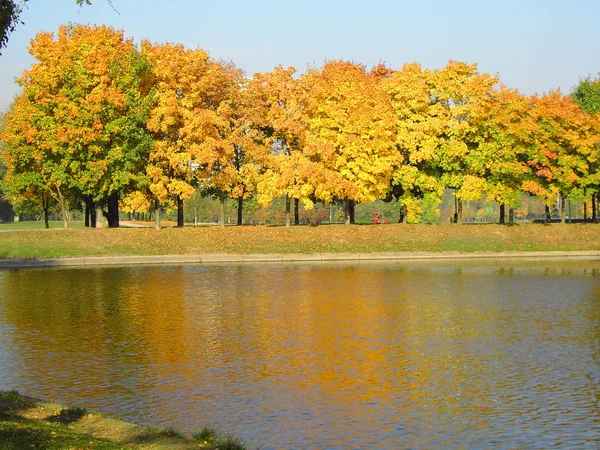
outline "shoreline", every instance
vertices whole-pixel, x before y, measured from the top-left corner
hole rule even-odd
[[[233,435],[224,435],[211,427],[205,427],[189,437],[171,427],[163,428],[155,428],[124,421],[101,413],[89,412],[83,407],[66,407],[53,401],[48,401],[21,394],[17,391],[0,390],[0,434],[5,445],[1,448],[96,448],[108,450],[127,449],[195,449],[216,450],[220,448],[226,448],[234,450],[248,450],[248,445]]]
[[[282,263],[292,263],[347,262],[403,261],[484,260],[560,260],[564,259],[575,260],[600,260],[600,251],[591,250],[587,251],[536,251],[474,252],[470,253],[454,252],[386,252],[364,253],[292,253],[262,254],[258,253],[250,254],[183,254],[159,255],[103,256],[48,258],[20,258],[0,259],[0,269],[65,267],[126,266],[137,265],[212,264]]]

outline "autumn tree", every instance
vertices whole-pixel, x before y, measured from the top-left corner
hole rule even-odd
[[[311,69],[302,77],[307,94],[304,116],[307,129],[304,153],[310,158],[315,158],[327,174],[315,189],[315,197],[326,202],[334,197],[345,201],[348,223],[354,223],[353,202],[370,202],[386,196],[392,174],[392,168],[397,157],[394,146],[395,142],[394,113],[388,97],[380,87],[377,79],[365,71],[365,66],[343,61],[329,61],[319,70]]]
[[[226,95],[224,86],[229,82],[229,78],[222,64],[211,60],[206,52],[200,49],[187,49],[180,45],[142,42],[142,51],[152,65],[155,86],[152,111],[148,123],[148,128],[153,134],[155,140],[147,172],[151,181],[150,190],[159,204],[172,204],[177,207],[178,227],[183,226],[183,200],[193,196],[197,177],[195,171],[202,168],[202,151],[208,137],[216,138],[216,127],[224,121],[217,111]]]
[[[598,182],[598,170],[600,127],[598,119],[582,110],[570,97],[562,95],[558,90],[541,97],[534,97],[535,106],[533,112],[538,127],[535,137],[537,144],[528,155],[528,165],[536,180],[530,183],[545,201],[547,208],[556,201],[563,223],[565,219],[564,210],[564,198],[583,198],[584,190],[589,186],[595,186]]]
[[[527,163],[529,154],[536,146],[535,135],[537,128],[532,112],[533,104],[530,99],[514,90],[502,87],[492,92],[490,100],[481,104],[474,124],[475,130],[473,140],[477,147],[477,151],[469,153],[467,163],[470,173],[485,180],[485,192],[489,200],[495,200],[500,206],[500,223],[506,223],[505,205],[509,206],[509,220],[511,224],[514,220],[514,209],[520,205],[520,194],[524,191],[536,195],[539,191],[531,178]]]
[[[434,72],[429,80],[430,86],[430,96],[437,115],[435,120],[440,120],[438,135],[439,143],[437,152],[439,159],[440,178],[443,185],[455,191],[455,210],[454,221],[462,224],[462,201],[478,200],[485,194],[486,180],[469,169],[469,160],[475,158],[478,151],[476,125],[484,109],[482,105],[490,101],[494,85],[499,81],[488,74],[480,74],[477,69],[477,65],[454,61],[450,61],[447,66]]]
[[[440,105],[435,104],[431,96],[430,87],[431,71],[423,70],[417,63],[405,65],[400,71],[387,71],[382,73],[381,66],[376,73],[380,75],[382,89],[388,94],[395,113],[394,118],[397,156],[393,171],[388,199],[396,198],[400,205],[400,222],[415,222],[420,220],[420,200],[428,195],[433,203],[440,203],[444,188],[441,182],[438,166],[439,160],[438,149],[442,144],[442,131],[445,124],[440,113]]]
[[[269,205],[275,197],[285,196],[285,224],[290,227],[291,217],[291,200],[295,202],[295,224],[299,224],[298,204],[301,200],[307,208],[311,208],[315,197],[315,180],[320,168],[303,152],[306,131],[306,127],[302,117],[304,94],[300,80],[294,77],[295,69],[278,66],[271,72],[255,75],[250,84],[249,89],[253,104],[258,113],[257,126],[263,133],[265,143],[273,155],[267,168],[262,175],[258,184],[259,199],[263,205]]]
[[[38,112],[24,95],[19,95],[13,104],[3,123],[1,138],[3,142],[2,160],[6,166],[6,172],[2,181],[2,189],[6,198],[20,211],[27,205],[34,205],[43,213],[45,227],[49,229],[49,213],[57,192],[55,188],[61,177],[52,170],[56,164],[48,164],[47,153],[43,147],[47,141],[40,141],[35,125],[39,118]]]
[[[259,110],[253,102],[253,98],[248,89],[248,83],[241,71],[231,64],[223,65],[225,75],[221,84],[222,99],[217,110],[219,119],[214,125],[211,134],[199,148],[198,158],[199,168],[197,175],[202,188],[217,195],[220,199],[221,211],[220,223],[224,227],[224,204],[226,197],[237,200],[237,225],[242,225],[244,200],[254,195],[259,176],[267,165],[268,154],[264,137],[264,131],[259,130]]]
[[[16,29],[17,25],[22,24],[20,17],[28,0],[21,0],[20,2],[13,0],[0,0],[0,49],[5,48],[8,42],[9,35]],[[75,0],[75,3],[80,6],[92,4],[91,0]],[[114,7],[111,0],[106,0],[110,5]]]
[[[66,224],[67,210],[66,193],[84,198],[93,225],[96,206],[104,203],[109,226],[118,226],[118,199],[143,181],[150,139],[144,128],[147,114],[145,78],[150,68],[136,50],[132,41],[124,38],[123,32],[104,26],[96,27],[71,25],[60,27],[56,41],[52,33],[39,33],[31,43],[30,52],[38,61],[18,81],[23,87],[22,98],[11,121],[20,124],[8,138],[15,145],[31,146],[44,173],[50,172],[51,176],[43,176],[44,180],[51,180],[54,196],[60,204]]]

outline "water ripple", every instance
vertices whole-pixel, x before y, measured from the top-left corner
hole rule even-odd
[[[147,425],[172,425],[188,433],[208,424],[230,431],[264,448],[336,448],[377,449],[402,448],[598,448],[600,444],[600,263],[481,264],[436,264],[360,264],[144,267],[7,271],[0,273],[0,387],[94,408]]]

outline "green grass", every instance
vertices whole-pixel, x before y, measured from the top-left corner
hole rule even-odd
[[[162,437],[180,438],[184,438],[184,435],[180,432],[176,430],[172,427],[168,427],[162,429],[158,431],[158,435]]]
[[[55,450],[62,449],[98,449],[102,450],[125,449],[172,449],[245,450],[249,447],[238,438],[231,435],[222,435],[212,428],[206,426],[189,439],[172,427],[157,430],[126,423],[97,414],[88,414],[86,409],[78,407],[65,408],[55,405],[35,401],[14,391],[0,391],[0,450],[45,449]]]
[[[33,221],[11,222],[3,223],[5,222],[0,222],[0,231],[5,230],[45,230],[45,225],[43,220],[41,221]],[[48,226],[52,229],[63,228],[63,221],[50,221]],[[84,223],[81,221],[69,221],[69,228],[84,228]]]
[[[76,449],[76,448],[113,450],[118,449],[129,448],[122,445],[112,443],[101,440],[69,430],[65,425],[56,423],[43,423],[39,421],[30,419],[25,419],[13,416],[0,416],[0,450],[19,450],[32,448],[43,449]]]
[[[46,449],[68,449],[75,448],[98,449],[123,449],[123,445],[118,445],[70,430],[63,420],[52,420],[53,417],[60,416],[64,418],[75,413],[79,414],[82,410],[78,408],[72,409],[64,409],[57,415],[52,416],[47,420],[39,420],[25,417],[24,412],[38,407],[38,403],[13,391],[0,392],[0,450],[18,450],[31,448]]]
[[[509,226],[492,224],[463,226],[446,224],[436,225],[412,225],[390,224],[386,225],[334,225],[285,227],[279,226],[233,226],[222,228],[215,226],[154,229],[149,228],[24,230],[0,232],[0,258],[44,258],[92,256],[195,254],[321,253],[418,252],[471,252],[600,250],[600,224],[528,224]]]

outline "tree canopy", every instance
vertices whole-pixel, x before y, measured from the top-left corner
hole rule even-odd
[[[39,32],[29,49],[36,61],[18,81],[24,89],[6,115],[1,136],[6,167],[4,190],[16,201],[24,197],[46,211],[53,201],[60,205],[66,225],[70,203],[84,202],[92,225],[96,209],[105,214],[111,226],[118,226],[118,206],[130,212],[173,207],[179,210],[178,224],[183,226],[183,202],[198,190],[221,199],[232,198],[238,201],[238,223],[242,223],[242,201],[254,196],[265,206],[278,197],[285,197],[288,224],[292,199],[310,209],[315,202],[345,201],[350,222],[354,203],[396,199],[405,221],[420,222],[423,204],[438,205],[445,190],[453,190],[456,200],[455,221],[461,221],[461,202],[486,197],[512,209],[519,206],[522,191],[540,197],[549,205],[558,199],[596,196],[599,188],[600,129],[598,80],[584,79],[569,97],[557,91],[541,96],[526,96],[503,86],[498,77],[479,72],[477,65],[452,60],[442,69],[428,70],[413,62],[397,70],[380,64],[371,69],[350,61],[329,61],[297,77],[293,66],[247,77],[232,62],[216,61],[205,50],[184,48],[181,44],[143,42],[139,47],[122,32],[105,26],[71,25],[60,27],[58,33]]]

